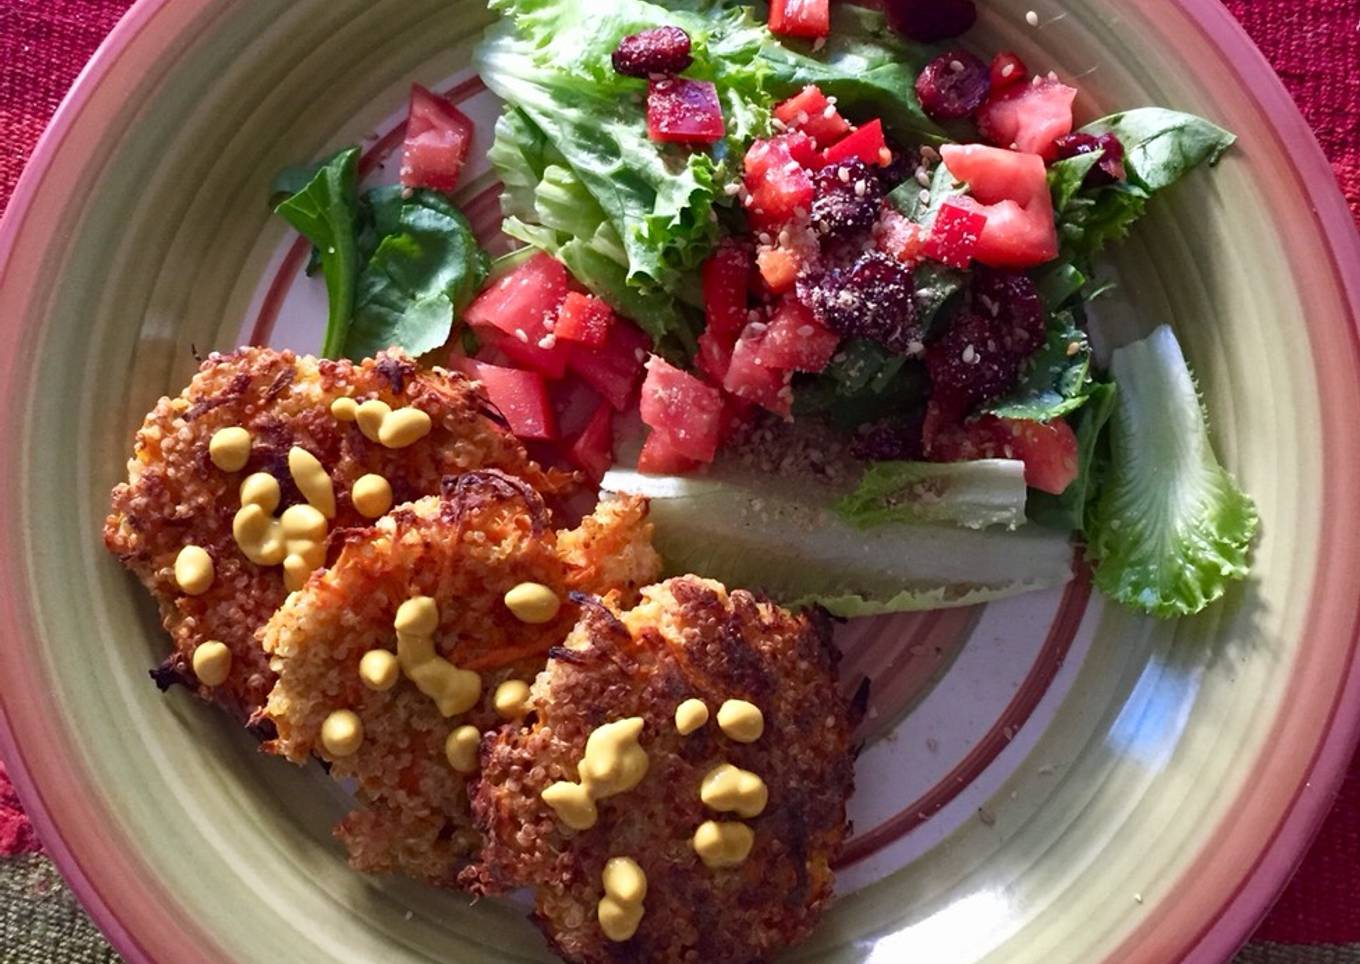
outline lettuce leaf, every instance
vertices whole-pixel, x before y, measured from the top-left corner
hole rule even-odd
[[[1211,447],[1205,414],[1190,370],[1172,330],[1164,325],[1147,338],[1112,352],[1111,369],[1120,391],[1111,428],[1111,465],[1087,524],[1088,552],[1095,565],[1095,584],[1111,598],[1162,618],[1197,613],[1222,596],[1230,582],[1245,578],[1249,570],[1248,554],[1258,526],[1256,507],[1219,463]]]
[[[997,525],[1015,528],[1025,523],[1026,488],[1024,463],[1015,460],[991,459],[948,463],[886,461],[872,464],[853,491],[835,502],[837,516],[862,530],[889,523],[951,523],[976,530]]]
[[[276,181],[276,189],[297,189],[277,202],[274,210],[313,244],[319,254],[328,294],[328,317],[321,353],[324,357],[338,358],[344,350],[354,302],[359,260],[355,234],[359,147],[350,147],[342,150],[316,167],[310,178],[303,182],[307,169],[289,169],[288,176]]]
[[[1030,526],[1011,531],[999,529],[981,531],[952,525],[887,523],[866,531],[839,518],[834,505],[845,491],[800,479],[774,478],[720,463],[706,476],[688,478],[658,477],[617,470],[606,474],[604,491],[636,493],[650,498],[656,545],[668,574],[699,572],[732,585],[759,589],[787,606],[819,604],[844,617],[963,606],[1064,584],[1071,578],[1072,549],[1065,534]]]
[[[388,190],[369,203],[374,211],[375,234],[382,237],[357,282],[354,313],[345,343],[346,356],[357,359],[369,357],[390,346],[400,346],[415,357],[440,347],[446,343],[454,321],[468,305],[487,278],[491,265],[465,216],[440,193],[420,189],[404,199],[399,190]],[[391,205],[389,195],[395,195],[400,205]],[[384,223],[395,214],[396,224]]]

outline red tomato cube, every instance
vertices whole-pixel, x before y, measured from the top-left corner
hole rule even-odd
[[[597,484],[614,463],[613,448],[613,411],[609,405],[600,403],[589,421],[573,441],[568,450],[568,458]]]
[[[474,123],[447,99],[440,97],[418,84],[412,85],[399,183],[408,188],[429,188],[448,193],[454,190],[468,154],[474,131]]]
[[[680,475],[692,473],[698,469],[702,463],[686,457],[676,449],[674,440],[664,432],[652,430],[645,441],[639,456],[638,470],[644,474],[659,475]]]
[[[1039,156],[975,144],[965,145],[945,145],[941,150],[943,163],[955,178],[968,184],[972,194],[951,199],[950,204],[985,216],[987,220],[973,251],[973,258],[984,265],[1002,268],[1032,268],[1058,256],[1058,240],[1045,164]]]
[[[786,223],[801,211],[804,215],[810,210],[816,191],[809,173],[792,154],[789,140],[774,139],[756,143],[747,155],[745,183],[749,194],[747,209],[753,220],[761,226],[776,228]]]
[[[731,359],[736,340],[736,335],[717,331],[710,327],[699,336],[696,363],[701,371],[715,384],[721,385],[726,375]]]
[[[794,287],[801,264],[799,257],[794,252],[781,248],[762,248],[757,257],[760,274],[769,292],[779,294],[786,292]]]
[[[972,260],[982,233],[987,223],[987,217],[983,214],[963,208],[951,203],[945,203],[938,212],[931,233],[924,245],[924,253],[927,257],[955,268],[966,268]]]
[[[720,245],[713,255],[704,263],[702,270],[702,290],[707,328],[712,331],[730,333],[735,337],[747,323],[749,286],[753,267],[751,250],[746,246],[728,241]]]
[[[711,462],[716,454],[722,427],[723,403],[721,393],[692,375],[673,366],[657,356],[652,356],[647,363],[647,376],[642,386],[640,412],[644,424],[666,434],[675,450],[683,456],[702,462]]]
[[[677,78],[666,78],[649,82],[647,110],[649,136],[653,141],[693,144],[711,144],[725,136],[725,126],[716,87],[712,82]]]
[[[556,419],[545,381],[539,373],[483,363],[476,363],[477,378],[483,383],[489,399],[505,418],[512,433],[523,439],[552,440],[556,438]]]
[[[736,343],[723,385],[724,389],[738,398],[758,405],[787,419],[791,416],[792,404],[791,373],[763,366],[759,360],[763,334],[744,334]]]
[[[839,113],[837,109],[816,85],[808,85],[800,93],[776,106],[774,116],[792,130],[806,134],[816,143],[817,147],[824,149],[836,143],[850,133],[851,126]]]
[[[497,280],[477,297],[464,314],[465,321],[474,326],[490,326],[525,343],[536,345],[549,334],[568,292],[568,275],[565,267],[549,255],[539,252],[509,274]]]
[[[994,94],[1028,79],[1028,68],[1018,56],[1011,52],[999,52],[993,59],[990,66],[990,78],[991,90]]]
[[[875,119],[856,130],[826,150],[824,154],[824,161],[828,165],[852,158],[857,158],[867,165],[874,166],[885,166],[891,162],[891,153],[886,144],[881,120]]]
[[[757,355],[757,362],[762,366],[783,371],[820,372],[828,365],[840,341],[841,336],[817,323],[813,312],[795,298],[786,297],[775,311],[761,341]]]
[[[769,29],[777,35],[812,39],[828,37],[830,28],[829,0],[772,0],[769,19]]]
[[[605,344],[614,320],[614,313],[607,303],[596,297],[569,290],[562,304],[553,330],[558,338],[595,347]]]

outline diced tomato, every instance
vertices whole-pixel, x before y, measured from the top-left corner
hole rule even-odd
[[[526,334],[524,341],[514,335],[508,335],[493,326],[476,326],[476,334],[482,342],[485,350],[497,351],[516,366],[529,369],[553,380],[561,379],[565,375],[567,367],[567,341],[557,341],[549,348],[540,347],[539,343],[529,341]],[[539,340],[548,343],[546,336]]]
[[[759,346],[758,363],[763,366],[783,371],[820,372],[828,365],[840,341],[840,336],[819,324],[811,311],[794,297],[786,297],[775,310]]]
[[[771,138],[754,140],[743,159],[744,171],[748,184],[756,184],[772,170],[785,165],[791,159],[805,169],[814,170],[822,167],[822,157],[813,139],[803,131],[792,131]]]
[[[485,289],[468,308],[464,315],[465,321],[474,326],[491,326],[524,342],[536,345],[547,335],[568,292],[568,276],[565,266],[545,253],[537,253],[523,264]]]
[[[992,458],[1011,458],[1024,462],[1026,485],[1054,494],[1061,494],[1076,477],[1078,470],[1078,446],[1075,434],[1066,421],[1057,419],[1047,423],[982,416],[957,424],[940,424],[948,419],[933,404],[928,408],[923,436],[927,456],[933,461],[948,462]]]
[[[613,326],[606,344],[597,348],[566,342],[559,343],[565,348],[568,367],[619,412],[625,409],[640,378],[651,339],[634,326],[619,320]]]
[[[825,151],[824,156],[827,165],[855,157],[870,166],[885,166],[891,162],[891,154],[886,144],[881,120],[876,119],[863,125]]]
[[[552,440],[556,438],[556,419],[546,383],[540,373],[483,363],[476,363],[477,378],[483,383],[489,399],[507,420],[511,432],[523,439]]]
[[[688,474],[698,469],[702,463],[686,457],[676,449],[674,440],[664,432],[652,430],[644,442],[639,457],[638,470],[644,474],[661,475],[679,475]]]
[[[641,391],[640,415],[644,424],[667,435],[676,451],[685,457],[704,462],[711,462],[716,454],[722,428],[723,403],[721,392],[654,355],[647,362],[647,375]]]
[[[1015,53],[1002,51],[994,56],[990,68],[990,89],[994,94],[1028,79],[1028,69],[1022,60]]]
[[[942,205],[936,216],[930,235],[924,246],[924,252],[927,257],[956,268],[966,268],[972,260],[982,233],[987,223],[986,215],[960,207],[952,202]]]
[[[924,257],[924,249],[928,235],[923,227],[900,213],[889,208],[884,213],[880,220],[880,225],[877,235],[877,246],[879,250],[910,266],[917,264]]]
[[[709,327],[698,337],[698,351],[696,357],[697,367],[716,385],[722,384],[729,366],[737,336],[725,332],[721,332]]]
[[[596,297],[572,291],[567,294],[561,306],[553,332],[559,338],[595,347],[604,345],[614,321],[613,311],[606,302]]]
[[[747,209],[754,222],[763,227],[778,227],[790,220],[798,210],[809,211],[816,192],[810,174],[793,155],[788,138],[777,138],[767,141],[757,142],[747,154],[745,183],[749,194]]]
[[[776,106],[773,115],[790,129],[807,134],[823,150],[850,134],[851,126],[839,113],[835,107],[816,85],[808,85],[799,93]]]
[[[997,146],[1026,153],[1037,154],[1050,161],[1056,156],[1055,140],[1073,129],[1072,105],[1078,90],[1050,78],[1036,78],[1034,82],[1013,86],[991,96],[979,110],[977,117],[979,131],[987,141]]]
[[[744,245],[728,241],[720,245],[713,255],[704,263],[702,270],[702,288],[707,328],[711,331],[738,334],[747,322],[749,285],[753,267],[752,252]]]
[[[767,247],[761,249],[757,257],[757,262],[761,276],[770,293],[781,294],[793,288],[801,265],[800,260],[795,253],[783,248]]]
[[[608,404],[600,404],[586,425],[572,442],[568,450],[568,458],[594,481],[598,482],[614,463],[613,450],[613,411]]]
[[[763,334],[752,333],[748,330],[736,343],[728,370],[723,383],[723,388],[738,398],[758,405],[787,419],[791,416],[792,404],[791,373],[765,367],[758,362]]]
[[[663,79],[650,81],[647,100],[648,133],[651,139],[658,142],[697,144],[711,144],[725,136],[725,126],[716,87],[712,82],[669,77]]]
[[[943,162],[954,177],[968,184],[972,194],[951,199],[953,205],[986,216],[987,220],[972,255],[978,262],[993,267],[1016,268],[1033,267],[1051,260],[1058,255],[1058,240],[1044,162],[1039,156],[975,144],[963,145],[945,145],[941,150]]]
[[[400,174],[400,184],[409,188],[423,187],[446,192],[454,190],[469,151],[474,131],[473,121],[460,111],[453,103],[418,84],[413,84],[411,93]]]
[[[777,35],[812,39],[828,37],[830,28],[829,0],[772,0],[769,18],[769,29]]]

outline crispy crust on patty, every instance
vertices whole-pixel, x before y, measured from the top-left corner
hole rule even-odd
[[[157,600],[175,651],[155,674],[158,683],[183,682],[246,721],[261,708],[274,680],[255,634],[286,598],[281,567],[260,568],[244,558],[232,537],[232,520],[240,505],[238,488],[245,475],[264,470],[279,480],[284,498],[279,510],[302,501],[286,467],[289,448],[298,444],[318,457],[333,479],[338,507],[333,529],[367,524],[350,503],[350,487],[362,474],[377,473],[389,480],[397,504],[439,493],[443,478],[481,468],[495,468],[523,478],[546,494],[566,491],[572,477],[539,469],[467,378],[441,369],[422,370],[405,354],[394,350],[362,363],[322,360],[264,348],[244,348],[228,355],[210,355],[181,396],[161,398],[138,432],[126,482],[115,487],[104,531],[105,544],[143,583]],[[429,436],[406,449],[390,450],[364,437],[355,424],[337,421],[329,412],[331,402],[342,395],[361,401],[378,397],[394,407],[414,405],[431,416],[434,426]],[[212,586],[201,596],[186,596],[176,586],[171,567],[185,544],[202,545],[214,559],[216,575]],[[243,471],[228,473],[215,468],[208,455],[209,441],[218,428],[244,426],[254,437],[250,459]],[[233,652],[229,680],[213,690],[198,685],[191,668],[191,655],[200,642],[221,639]]]
[[[746,591],[727,592],[720,584],[688,575],[643,590],[643,603],[625,613],[601,604],[589,605],[565,646],[556,650],[532,689],[533,718],[526,727],[506,727],[482,745],[482,778],[474,793],[473,812],[488,841],[480,862],[463,874],[463,883],[479,893],[499,893],[524,884],[537,887],[536,918],[560,954],[573,962],[746,962],[763,960],[808,934],[832,896],[831,864],[847,833],[845,806],[853,785],[852,731],[857,713],[836,688],[836,655],[823,619],[794,615]],[[649,756],[649,771],[637,789],[598,802],[599,820],[593,828],[577,833],[563,826],[539,795],[555,780],[575,780],[587,737],[599,725],[631,715],[645,719],[641,743]],[[710,870],[698,859],[689,841],[706,819],[728,819],[708,811],[699,799],[700,781],[723,761],[757,773],[769,786],[769,806],[747,824],[755,831],[755,846],[746,862],[734,869]],[[605,939],[596,918],[604,863],[612,856],[632,856],[649,877],[644,916],[635,937],[619,944]],[[714,715],[725,699],[747,699],[763,710],[766,732],[757,742],[743,745],[724,736],[714,719],[690,736],[680,736],[674,725],[675,707],[688,697],[702,698]]]
[[[335,563],[289,597],[261,634],[277,679],[265,709],[279,736],[264,747],[301,763],[312,753],[328,761],[334,778],[354,778],[362,807],[346,817],[336,831],[349,850],[353,867],[366,872],[402,872],[432,883],[450,886],[482,840],[471,824],[465,777],[450,768],[443,743],[455,727],[470,723],[484,733],[505,723],[491,707],[496,685],[509,677],[530,681],[543,666],[546,652],[563,640],[577,619],[577,607],[567,602],[555,620],[541,626],[522,623],[504,606],[504,592],[525,580],[549,585],[564,601],[574,592],[613,593],[630,602],[641,586],[656,578],[661,563],[651,547],[645,502],[635,498],[608,500],[574,532],[554,533],[541,497],[521,480],[492,470],[451,478],[444,494],[400,507],[371,527],[336,534],[345,543]],[[358,661],[370,648],[396,649],[393,618],[400,603],[417,594],[434,598],[440,610],[438,648],[454,665],[483,673],[481,703],[468,713],[445,719],[431,700],[404,678],[386,693],[366,689],[358,674]],[[325,717],[339,709],[353,710],[363,722],[364,741],[355,755],[333,760],[319,743]]]

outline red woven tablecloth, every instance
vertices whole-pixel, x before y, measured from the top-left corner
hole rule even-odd
[[[1318,135],[1355,214],[1360,221],[1360,0],[1225,0],[1272,61]],[[129,4],[129,0],[0,0],[0,211],[7,202],[27,158],[55,108],[86,61]],[[1292,884],[1239,960],[1240,964],[1360,964],[1360,762],[1354,761],[1335,809]],[[0,959],[11,961],[94,962],[117,960],[75,905],[46,860],[0,763]]]

